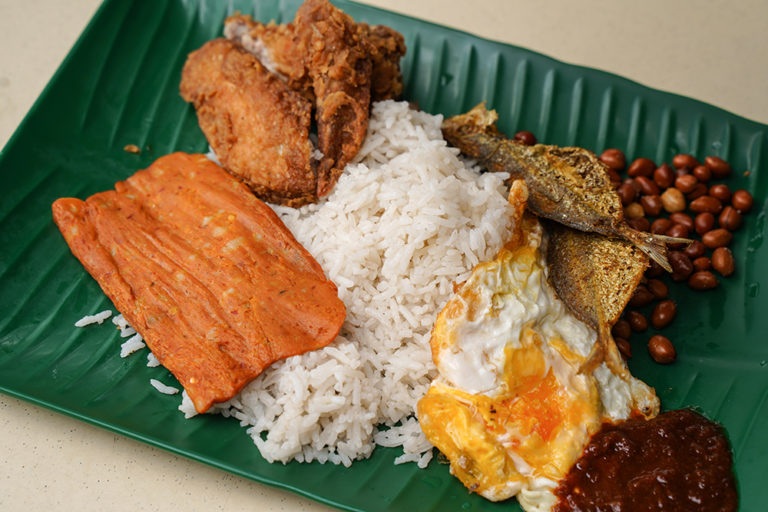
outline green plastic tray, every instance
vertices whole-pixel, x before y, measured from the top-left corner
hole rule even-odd
[[[467,492],[440,463],[420,471],[413,464],[393,466],[396,450],[378,448],[371,458],[347,469],[326,464],[266,464],[238,422],[208,415],[187,422],[175,408],[180,399],[159,394],[147,382],[152,377],[174,382],[166,370],[145,368],[145,357],[118,358],[120,338],[108,328],[74,329],[73,322],[85,314],[113,307],[69,251],[51,219],[50,204],[60,196],[84,197],[109,187],[171,151],[204,151],[207,147],[191,107],[184,103],[177,92],[185,54],[221,33],[222,19],[236,9],[260,19],[291,20],[299,1],[192,1],[130,2],[106,0],[0,156],[0,174],[4,190],[0,207],[0,391],[225,470],[348,510],[470,510],[515,509],[516,503],[493,504]],[[483,99],[500,112],[502,129],[509,133],[526,128],[548,143],[582,146],[599,152],[608,147],[624,148],[629,159],[646,155],[661,163],[679,152],[725,157],[737,171],[728,184],[752,191],[757,204],[732,242],[738,271],[713,292],[693,293],[684,286],[672,285],[672,293],[679,303],[679,317],[664,331],[678,346],[679,359],[672,367],[652,364],[638,336],[634,343],[633,373],[655,387],[666,410],[691,405],[725,425],[732,443],[743,510],[760,510],[768,500],[768,365],[768,302],[760,288],[766,283],[768,260],[764,245],[768,127],[686,98],[653,90],[609,74],[559,62],[532,52],[380,10],[340,0],[335,3],[359,21],[388,24],[405,35],[409,52],[402,62],[406,80],[405,97],[427,111],[449,115],[464,111]],[[144,150],[138,156],[122,151],[125,144],[136,144]]]

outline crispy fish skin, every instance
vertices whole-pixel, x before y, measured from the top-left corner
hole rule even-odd
[[[623,375],[627,370],[619,354],[611,333],[611,328],[619,318],[641,280],[649,262],[648,256],[628,241],[573,229],[558,223],[550,221],[543,224],[548,235],[547,251],[548,278],[559,297],[578,318],[595,329],[598,334],[598,339],[581,370],[591,373],[603,360],[615,374]]]
[[[200,127],[223,166],[241,179],[263,200],[293,206],[297,206],[316,201],[317,180],[312,159],[312,145],[309,139],[311,120],[311,103],[267,70],[253,55],[227,39],[220,38],[208,42],[189,55],[182,72],[180,91],[183,98],[195,106]]]
[[[162,157],[144,170],[115,185],[115,190],[98,193],[84,200],[63,197],[52,204],[53,217],[69,247],[126,319],[142,336],[162,364],[173,373],[189,394],[198,412],[205,412],[213,403],[227,401],[274,361],[325,346],[334,340],[345,318],[345,308],[333,283],[326,278],[320,265],[297,241],[269,206],[257,199],[247,187],[203,155],[176,153]]]
[[[541,144],[527,146],[508,139],[496,130],[497,114],[480,104],[468,112],[445,120],[442,129],[446,140],[467,155],[477,160],[489,170],[510,172],[512,179],[523,178],[530,189],[529,208],[539,216],[551,219],[578,230],[624,238],[639,248],[667,270],[672,272],[667,256],[666,242],[684,240],[646,233],[632,229],[625,221],[620,199],[612,187],[604,164],[598,160],[594,153],[581,148],[548,146]]]

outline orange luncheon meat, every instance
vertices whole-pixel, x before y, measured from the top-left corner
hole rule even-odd
[[[274,361],[326,346],[336,337],[345,318],[345,307],[337,295],[336,286],[326,278],[321,267],[295,239],[273,211],[232,176],[204,156],[176,153],[163,157],[106,192],[96,194],[85,200],[62,198],[53,203],[53,217],[70,248],[123,315],[141,335],[162,364],[172,372],[187,391],[198,412],[205,412],[213,403],[228,400]]]

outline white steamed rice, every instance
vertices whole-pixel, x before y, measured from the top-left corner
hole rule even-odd
[[[374,104],[366,142],[353,163],[349,165],[327,200],[300,208],[274,207],[282,220],[317,260],[335,285],[347,309],[346,321],[338,338],[329,347],[275,363],[231,401],[215,406],[217,412],[237,418],[248,430],[263,457],[270,461],[329,461],[349,466],[353,460],[368,457],[376,444],[403,447],[404,453],[396,462],[418,462],[423,468],[432,456],[430,447],[413,416],[417,400],[424,395],[435,373],[428,342],[433,321],[452,291],[453,283],[465,280],[474,264],[493,258],[507,236],[509,214],[503,182],[507,174],[480,174],[476,167],[468,167],[444,141],[440,131],[441,117],[411,110],[407,103],[389,101]],[[188,397],[180,408],[188,417],[195,414]],[[379,432],[376,425],[395,427]]]
[[[424,436],[415,417],[415,404],[425,393],[435,373],[428,341],[434,320],[452,292],[453,284],[465,280],[475,264],[493,258],[509,232],[509,212],[503,183],[506,173],[484,173],[460,159],[457,150],[447,146],[440,132],[442,117],[411,110],[407,103],[388,101],[374,104],[366,142],[326,200],[300,208],[273,207],[298,240],[314,256],[335,284],[348,312],[339,337],[327,347],[275,363],[227,403],[215,405],[210,411],[237,418],[247,429],[263,457],[270,462],[313,461],[350,465],[354,460],[368,457],[376,445],[403,448],[395,463],[414,462],[425,468],[432,456],[431,446]],[[121,357],[145,345],[120,314],[112,319],[123,337],[132,337],[122,345]],[[194,406],[184,390],[180,409],[188,419],[196,415]],[[152,379],[151,384],[162,393],[174,393],[179,390]],[[106,319],[105,312],[82,320],[87,323]],[[160,364],[150,352],[147,366]]]

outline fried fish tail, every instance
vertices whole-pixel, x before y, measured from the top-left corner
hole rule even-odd
[[[636,230],[625,224],[621,224],[615,227],[615,232],[622,237],[633,244],[661,266],[668,272],[673,271],[668,258],[668,243],[679,243],[690,244],[692,240],[684,238],[678,238],[657,234],[653,234]]]
[[[610,324],[604,321],[600,321],[598,325],[598,334],[597,339],[586,359],[579,369],[579,373],[592,373],[601,363],[605,362],[609,369],[615,374],[624,379],[629,378],[629,373],[626,366],[623,361],[611,333],[611,329]]]

